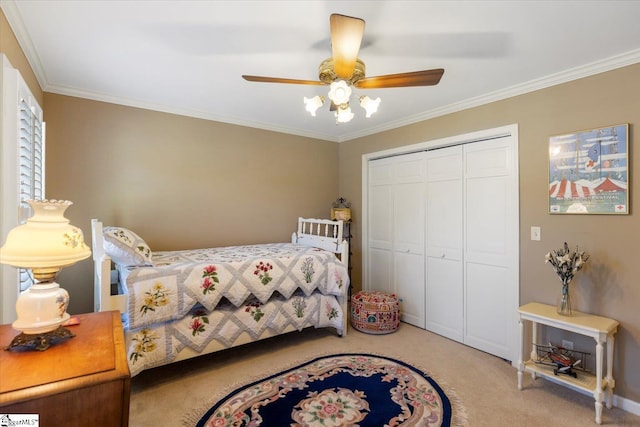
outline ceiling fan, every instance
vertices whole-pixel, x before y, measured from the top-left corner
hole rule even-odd
[[[338,123],[349,121],[353,116],[349,107],[348,103],[352,87],[364,89],[371,89],[418,86],[429,86],[438,84],[444,72],[443,68],[370,77],[365,77],[365,64],[357,57],[359,52],[363,36],[365,23],[363,19],[333,13],[330,18],[332,57],[324,60],[319,67],[319,81],[247,75],[241,76],[247,81],[258,82],[312,85],[330,85],[331,89],[328,96],[331,100],[330,110],[335,112]],[[316,110],[325,103],[323,97],[317,96],[313,98],[304,98],[308,110],[314,117]],[[361,97],[360,103],[367,111],[367,118],[376,110],[381,98],[372,101],[369,97]]]

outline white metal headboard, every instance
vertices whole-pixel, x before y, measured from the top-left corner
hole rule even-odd
[[[341,262],[348,268],[348,243],[343,237],[343,221],[339,220],[335,221],[323,219],[316,219],[299,217],[297,232],[292,234],[292,242],[320,248],[339,254]]]

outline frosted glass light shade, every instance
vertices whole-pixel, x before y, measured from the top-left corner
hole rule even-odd
[[[324,103],[324,97],[320,96],[316,96],[311,98],[304,97],[305,108],[311,115],[315,117],[316,116],[316,112]]]
[[[360,99],[360,106],[366,110],[366,118],[370,118],[373,113],[377,112],[381,100],[379,97],[375,99],[371,99],[370,97],[366,96],[362,96]]]
[[[349,99],[351,95],[352,91],[351,87],[344,80],[340,80],[331,83],[330,90],[328,94],[329,99],[336,105],[340,105],[348,103]]]
[[[353,119],[354,115],[350,108],[348,104],[342,104],[342,105],[338,107],[335,113],[336,121],[338,123],[346,123]]]

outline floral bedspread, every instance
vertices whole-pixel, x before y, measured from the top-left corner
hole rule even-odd
[[[240,307],[252,296],[265,305],[272,295],[277,294],[287,299],[300,289],[307,297],[317,290],[325,295],[341,296],[345,294],[349,283],[347,270],[334,253],[320,249],[291,243],[238,246],[185,251],[153,252],[154,267],[137,267],[125,272],[125,283],[128,296],[128,326],[135,329],[154,324],[184,318],[197,304],[210,312],[222,301],[227,300],[236,307]]]
[[[222,301],[212,312],[199,305],[191,309],[186,317],[158,325],[126,330],[125,335],[128,359],[131,376],[136,375],[145,369],[170,363],[183,348],[188,347],[199,353],[213,340],[217,340],[224,348],[230,347],[244,331],[253,339],[258,339],[267,329],[277,334],[283,332],[288,328],[300,330],[308,326],[323,327],[335,327],[339,334],[343,333],[344,314],[337,298],[316,292],[307,297],[301,290],[288,298],[278,295],[263,303],[252,297],[246,300],[239,308],[226,301]]]

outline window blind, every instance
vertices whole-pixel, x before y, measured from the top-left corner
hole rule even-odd
[[[21,99],[19,107],[19,124],[18,159],[20,215],[19,219],[22,224],[30,215],[30,207],[25,201],[31,199],[44,199],[44,124],[39,114],[29,104],[26,99]],[[33,282],[28,270],[20,269],[20,291],[26,290]]]

